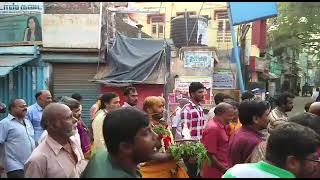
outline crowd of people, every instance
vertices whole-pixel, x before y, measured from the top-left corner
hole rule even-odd
[[[210,110],[203,109],[202,105],[205,88],[201,82],[192,82],[189,87],[189,97],[180,98],[176,109],[172,114],[167,115],[167,104],[164,98],[159,96],[149,96],[144,99],[142,108],[137,107],[139,96],[137,89],[133,87],[128,87],[124,89],[125,102],[121,107],[119,95],[113,92],[108,92],[98,96],[90,110],[91,126],[87,126],[81,118],[82,108],[82,96],[77,93],[53,100],[50,91],[44,89],[35,94],[36,103],[28,107],[24,99],[13,99],[8,104],[8,116],[0,121],[0,152],[1,160],[0,173],[5,173],[8,178],[109,178],[116,177],[133,178],[166,177],[191,178],[195,177],[210,178],[243,178],[247,177],[268,178],[295,178],[320,177],[320,102],[307,103],[304,111],[289,118],[287,113],[293,109],[293,95],[286,92],[280,94],[275,100],[274,109],[269,102],[256,97],[253,92],[249,91],[242,93],[240,103],[230,95],[219,93],[214,96],[215,106]],[[169,146],[179,143],[188,143],[188,141],[203,143],[210,161],[204,161],[198,174],[197,157],[186,158],[176,161],[168,151]],[[159,127],[168,130],[166,135],[156,133],[154,129]]]

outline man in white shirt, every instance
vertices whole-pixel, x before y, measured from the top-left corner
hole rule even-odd
[[[319,95],[319,88],[316,88],[316,90],[317,91],[313,92],[311,99],[312,97],[312,100],[316,101],[316,100]]]
[[[105,142],[104,140],[103,133],[102,129],[104,120],[107,113],[109,112],[120,108],[120,103],[119,105],[120,100],[118,95],[117,94],[112,92],[109,92],[102,95],[101,100],[101,105],[102,109],[97,112],[96,115],[96,116],[92,124],[92,125],[94,140],[93,147],[94,145],[94,151],[101,148],[104,149],[106,148]]]
[[[181,120],[180,113],[181,115],[181,110],[184,106],[184,105],[188,103],[190,101],[186,98],[183,98],[179,100],[179,105],[176,110],[175,112],[175,116],[173,117],[172,126],[172,132],[174,139],[180,139],[182,138],[181,133],[182,133],[182,129],[180,121]]]

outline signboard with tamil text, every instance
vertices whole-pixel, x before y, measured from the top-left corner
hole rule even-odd
[[[43,13],[44,9],[44,3],[42,2],[0,2],[0,14],[22,14],[29,13],[27,14],[36,13]]]
[[[214,72],[213,75],[213,80],[212,87],[216,89],[234,89],[235,87],[235,81],[236,77],[235,73],[233,73],[229,70],[219,70],[221,71]]]
[[[212,51],[185,51],[184,54],[183,59],[184,63],[184,67],[188,68],[192,68],[196,69],[196,68],[200,69],[213,68],[214,60]]]

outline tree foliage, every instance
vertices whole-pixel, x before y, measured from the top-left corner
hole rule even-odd
[[[300,52],[306,52],[312,55],[316,55],[320,60],[320,51],[319,53],[320,45],[320,2],[277,2],[278,10],[278,16],[269,20],[270,26],[268,33],[268,43],[274,50],[281,49],[285,47],[290,47]]]

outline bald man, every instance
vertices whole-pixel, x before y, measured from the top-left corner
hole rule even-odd
[[[37,143],[40,137],[44,130],[43,129],[40,124],[41,119],[43,110],[46,106],[52,102],[52,97],[50,91],[46,90],[42,90],[38,92],[37,92],[35,96],[36,100],[36,103],[28,107],[27,114],[27,118],[29,119],[33,126],[35,132],[34,133],[34,138],[36,145],[39,143]]]
[[[73,117],[72,112],[68,106],[60,103],[51,103],[44,109],[42,118],[41,125],[48,133],[47,137],[38,146],[33,152],[30,157],[25,164],[24,171],[25,169],[25,178],[79,178],[85,167],[87,163],[81,150],[73,138],[69,138],[76,133],[76,127],[77,119]]]
[[[309,112],[318,116],[320,116],[320,102],[315,102],[311,104],[309,108]]]
[[[211,165],[204,165],[202,169],[202,174],[201,172],[203,178],[220,178],[224,173],[231,165],[231,161],[228,155],[228,147],[229,138],[228,133],[226,127],[229,123],[235,116],[235,112],[234,107],[230,104],[223,102],[216,106],[214,111],[215,115],[212,119],[208,121],[204,130],[201,141],[205,146],[210,159],[211,159],[212,163]]]

